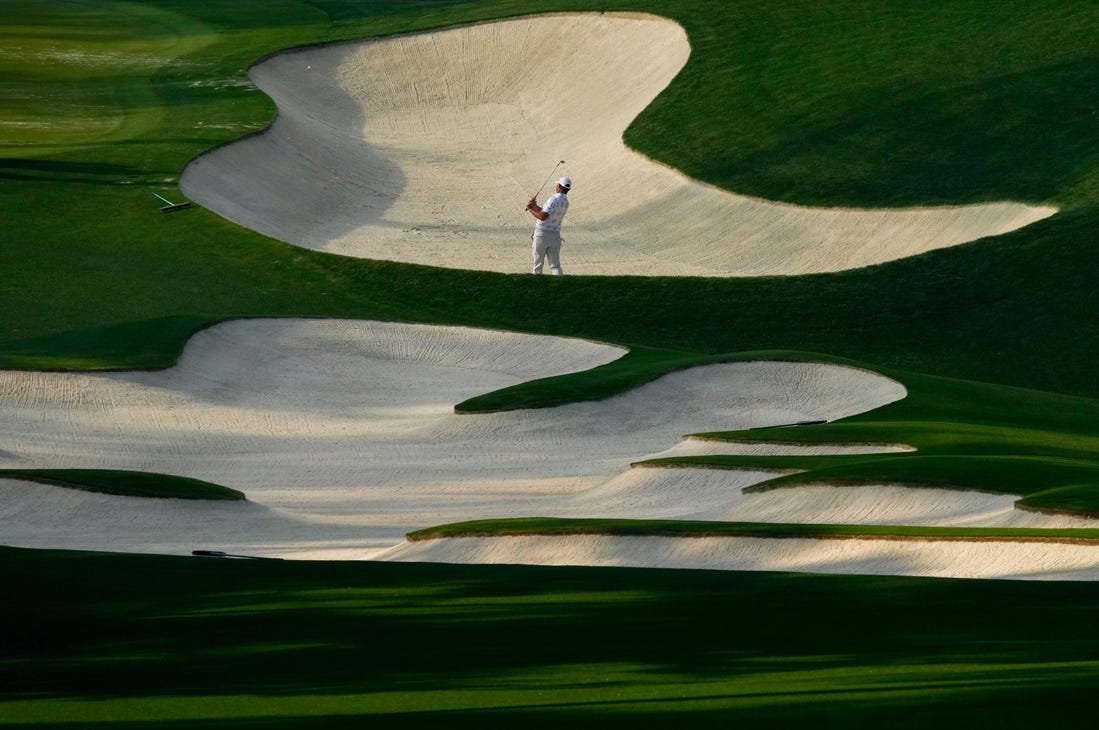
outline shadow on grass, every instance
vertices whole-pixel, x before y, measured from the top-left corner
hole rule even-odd
[[[34,159],[0,158],[0,179],[34,181],[43,181],[107,185],[114,185],[137,176],[145,175],[145,171],[130,166],[102,163]]]
[[[686,571],[410,564],[219,561],[209,559],[30,551],[0,548],[0,566],[9,594],[20,598],[0,606],[0,699],[46,702],[63,699],[156,701],[173,697],[317,697],[401,692],[429,698],[434,692],[511,693],[508,703],[544,702],[575,690],[613,698],[622,687],[630,689],[615,712],[629,713],[634,700],[656,698],[676,709],[676,696],[754,692],[789,695],[844,689],[842,681],[821,683],[822,672],[857,673],[846,702],[861,703],[859,692],[876,684],[923,697],[938,680],[935,676],[895,674],[899,667],[967,665],[973,668],[961,678],[944,678],[963,692],[995,692],[1010,698],[1009,686],[1024,685],[1048,692],[1047,678],[1070,684],[1094,676],[1099,637],[1087,630],[1099,604],[1099,586],[1090,584],[959,581],[873,577]],[[752,701],[712,700],[751,711]],[[1017,666],[1051,666],[1026,677]],[[685,712],[707,708],[699,698]],[[594,705],[561,711],[596,712]],[[759,676],[776,677],[772,688]]]
[[[977,679],[963,684],[929,683],[909,690],[886,687],[875,689],[791,692],[719,693],[676,698],[675,688],[669,688],[664,697],[625,701],[611,698],[588,702],[558,702],[544,698],[536,704],[507,705],[466,710],[417,711],[414,707],[382,712],[343,712],[339,707],[323,709],[315,714],[298,713],[279,716],[193,720],[110,722],[116,730],[204,730],[210,728],[249,730],[260,728],[317,728],[332,729],[374,727],[473,727],[489,729],[588,727],[635,729],[683,723],[692,728],[806,728],[888,727],[892,728],[965,727],[1032,728],[1045,724],[1081,721],[1092,717],[1087,691],[1094,687],[1094,676],[1067,678],[1056,676],[1003,683],[992,679]],[[50,726],[81,730],[104,727],[103,723],[68,722]]]

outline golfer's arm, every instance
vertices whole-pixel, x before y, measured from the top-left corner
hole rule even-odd
[[[548,213],[542,211],[541,206],[539,206],[535,198],[532,197],[528,202],[526,208],[534,217],[541,221],[545,221],[549,217]]]

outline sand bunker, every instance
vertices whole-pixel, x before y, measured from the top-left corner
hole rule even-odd
[[[668,451],[691,431],[740,428],[853,414],[904,397],[901,385],[868,372],[832,366],[789,363],[747,363],[712,366],[675,373],[617,398],[550,409],[481,415],[455,415],[452,405],[473,395],[541,376],[590,368],[621,356],[620,349],[586,342],[470,329],[331,320],[246,320],[222,324],[192,337],[177,367],[163,371],[88,374],[0,372],[0,467],[118,468],[186,475],[238,488],[249,496],[248,504],[205,503],[113,497],[7,482],[0,491],[3,542],[16,545],[182,552],[204,547],[273,555],[364,558],[401,542],[407,531],[454,520],[535,514],[644,516],[713,511],[703,500],[720,501],[722,488],[696,502],[682,502],[690,493],[668,491],[662,503],[634,508],[627,493],[615,496],[632,462]]]
[[[497,414],[457,415],[452,405],[476,394],[547,375],[588,369],[621,356],[618,348],[582,341],[461,328],[334,320],[245,320],[222,324],[193,336],[176,367],[164,371],[87,374],[0,371],[0,468],[127,468],[197,477],[245,491],[249,501],[236,503],[118,497],[0,479],[0,543],[28,547],[179,553],[201,548],[272,557],[355,559],[379,557],[449,559],[445,543],[410,548],[402,543],[408,531],[459,520],[514,516],[602,517],[869,523],[1079,525],[1093,522],[1015,512],[1011,497],[934,490],[802,488],[745,495],[741,488],[769,478],[770,472],[629,468],[631,462],[660,455],[736,450],[727,445],[681,439],[685,433],[844,417],[903,398],[903,386],[873,373],[830,365],[756,362],[708,366],[677,372],[607,401]],[[561,544],[553,560],[583,564],[591,553]],[[530,556],[499,543],[490,553],[511,563]],[[796,569],[829,569],[817,559]],[[756,452],[779,453],[779,447],[756,446]],[[452,558],[466,560],[464,541]],[[775,540],[767,548],[784,552],[783,541]],[[823,451],[874,449],[863,445]]]
[[[278,118],[265,133],[222,147],[195,160],[183,173],[180,187],[192,199],[232,221],[295,245],[355,256],[506,273],[528,271],[532,218],[521,208],[559,159],[575,182],[564,237],[567,274],[735,276],[833,271],[875,264],[1010,231],[1053,214],[1055,209],[1010,203],[918,209],[872,210],[806,208],[733,195],[699,183],[624,148],[622,132],[683,67],[691,51],[683,29],[655,16],[583,15],[532,17],[421,34],[281,53],[253,67],[251,77],[278,105]]]
[[[466,563],[509,563],[734,570],[756,570],[941,577],[948,578],[986,578],[1044,580],[1099,580],[1099,548],[1093,546],[1013,542],[973,542],[810,539],[618,537],[590,536],[546,537],[533,536],[485,539],[468,538],[415,542],[389,555],[388,559]]]

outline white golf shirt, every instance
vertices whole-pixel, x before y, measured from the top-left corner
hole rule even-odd
[[[555,193],[546,203],[541,210],[549,215],[545,221],[540,220],[536,221],[535,232],[548,231],[560,232],[563,219],[568,209],[569,203],[567,196],[562,193]]]

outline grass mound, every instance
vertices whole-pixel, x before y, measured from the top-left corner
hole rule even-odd
[[[867,485],[884,484],[982,491],[1020,496],[1017,507],[1039,511],[1093,517],[1099,515],[1099,427],[1099,404],[1096,400],[884,370],[905,384],[909,391],[906,398],[879,409],[834,423],[773,429],[697,434],[700,438],[741,443],[812,444],[902,444],[913,447],[913,451],[880,454],[808,456],[712,455],[662,458],[640,462],[634,466],[797,470],[747,488],[748,492],[808,485]]]
[[[994,540],[1099,543],[1099,529],[975,528],[908,526],[723,522],[701,521],[545,518],[532,517],[470,521],[437,526],[409,533],[406,538],[412,542],[447,538],[486,537],[594,535],[640,537],[651,536],[684,538],[701,537],[809,538],[823,539],[870,538],[888,539],[989,541]]]
[[[164,474],[119,470],[79,469],[2,469],[0,473],[0,478],[17,479],[92,492],[131,497],[242,501],[246,498],[241,491],[196,479]]]

